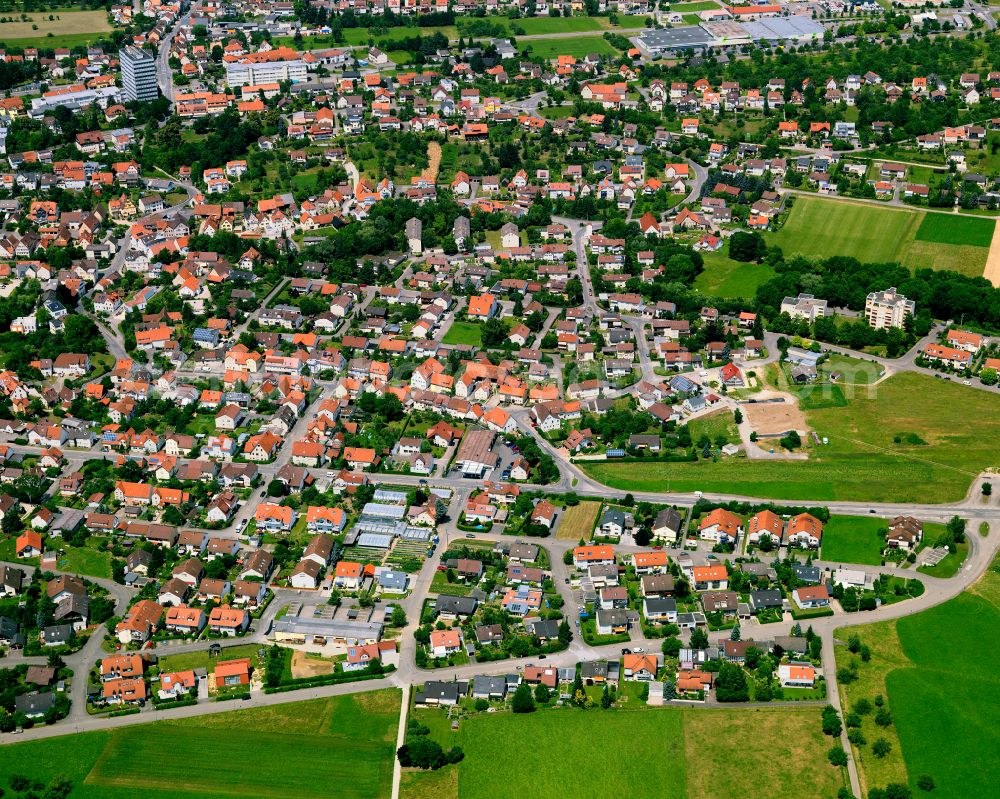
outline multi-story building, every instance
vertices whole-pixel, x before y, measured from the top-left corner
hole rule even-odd
[[[307,67],[305,62],[296,51],[286,47],[280,47],[272,50],[248,54],[227,62],[226,66],[228,86],[232,88],[245,85],[255,85],[288,81],[292,83],[302,82],[307,79]]]
[[[872,292],[866,297],[865,316],[869,325],[876,329],[903,328],[906,316],[913,316],[915,312],[915,303],[897,292],[896,287],[892,287],[882,292]]]
[[[121,74],[124,100],[128,102],[137,101],[145,102],[155,100],[159,95],[155,59],[152,53],[135,46],[129,46],[122,49],[119,54],[121,66]]]

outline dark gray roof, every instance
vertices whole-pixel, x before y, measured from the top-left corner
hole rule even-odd
[[[15,699],[15,711],[30,717],[43,716],[54,704],[56,696],[52,693],[31,693],[19,695]]]
[[[474,597],[465,597],[446,595],[439,595],[435,603],[435,607],[438,612],[443,612],[455,614],[468,615],[474,613],[478,604],[478,600]]]
[[[502,676],[479,675],[473,678],[472,692],[474,696],[506,695],[507,689],[507,680]]]
[[[645,600],[645,606],[648,613],[653,614],[670,613],[676,611],[676,600],[671,597],[650,597]]]
[[[753,591],[749,593],[750,604],[754,609],[778,607],[782,607],[782,597],[779,591],[775,590],[763,590],[759,591]]]
[[[535,620],[530,622],[526,622],[525,625],[529,632],[541,638],[552,639],[558,637],[559,622],[556,620]]]
[[[423,694],[425,699],[435,699],[439,701],[453,701],[457,702],[459,696],[465,693],[465,683],[433,681],[425,683]]]

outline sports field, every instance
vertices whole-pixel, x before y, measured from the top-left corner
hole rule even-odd
[[[839,771],[828,764],[825,753],[830,741],[821,734],[818,709],[653,709],[629,704],[627,709],[609,710],[546,709],[527,716],[510,714],[478,715],[462,723],[458,733],[433,733],[436,739],[463,747],[465,759],[457,768],[457,780],[447,774],[406,774],[400,799],[505,799],[511,796],[530,796],[534,799],[561,799],[567,795],[587,797],[655,795],[659,799],[714,799],[738,796],[742,799],[800,799],[802,784],[809,785],[810,796],[834,796],[843,783]],[[441,711],[417,711],[414,717],[427,724],[427,714]]]
[[[842,516],[832,516],[823,529],[821,556],[823,560],[852,564],[880,565],[884,541],[880,534],[887,526],[885,521],[876,517]]]
[[[947,269],[975,276],[983,275],[994,225],[993,220],[968,218],[901,208],[883,207],[867,203],[798,196],[786,222],[778,231],[766,235],[769,242],[782,248],[785,255],[799,254],[812,258],[826,258],[837,255],[854,257],[867,262],[898,262],[911,268]]]
[[[901,373],[869,389],[834,386],[839,402],[817,402],[805,408],[807,424],[830,443],[806,448],[808,461],[767,461],[743,459],[689,463],[641,463],[583,462],[578,465],[594,478],[614,488],[635,491],[668,491],[687,491],[702,491],[793,500],[838,500],[924,502],[954,502],[964,497],[974,477],[982,470],[999,462],[993,442],[1000,431],[1000,398],[916,373]]]
[[[326,799],[335,785],[337,796],[361,799],[390,796],[394,746],[398,721],[400,692],[388,690],[171,721],[167,720],[104,732],[80,734],[4,747],[0,765],[0,783],[7,785],[10,774],[24,774],[43,782],[63,774],[75,784],[70,796],[86,799],[123,799],[140,795],[148,799],[205,799],[209,797],[257,797]]]
[[[855,747],[867,786],[883,786],[888,782],[908,782],[918,796],[917,781],[923,774],[932,777],[935,787],[932,796],[948,799],[993,795],[1000,772],[1000,733],[988,709],[1000,706],[1000,684],[993,655],[1000,647],[1000,567],[996,562],[978,583],[961,596],[919,614],[892,621],[841,630],[837,636],[845,640],[854,633],[873,651],[871,661],[865,664],[842,647],[837,647],[837,667],[856,665],[858,680],[841,686],[842,695],[852,707],[861,699],[872,701],[877,694],[885,695],[893,723],[887,727],[875,726],[872,715],[863,716],[861,730],[867,743]],[[871,742],[884,737],[893,747],[885,758],[876,758],[871,751]]]

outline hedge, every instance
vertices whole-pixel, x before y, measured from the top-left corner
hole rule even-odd
[[[391,674],[395,668],[391,666],[386,666],[381,674],[362,674],[357,676],[350,674],[336,674],[310,678],[302,678],[288,681],[276,687],[269,687],[264,689],[265,694],[279,693],[308,688],[380,679]]]
[[[153,705],[156,710],[167,710],[195,705],[199,704],[197,699],[187,699],[185,700],[167,700],[158,702],[154,701]]]

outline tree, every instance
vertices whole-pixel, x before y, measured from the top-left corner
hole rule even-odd
[[[980,370],[979,374],[979,378],[982,383],[989,386],[996,385],[1000,379],[1000,375],[996,369],[989,367]]]
[[[573,635],[572,630],[567,620],[563,619],[559,624],[558,633],[558,639],[562,644],[567,645],[572,642]]]
[[[279,498],[285,496],[287,492],[287,487],[282,481],[275,479],[269,482],[267,489],[267,495],[272,498]]]
[[[644,547],[648,545],[652,540],[652,532],[648,527],[642,526],[636,530],[633,536],[635,542],[637,546]]]
[[[677,657],[682,646],[681,640],[675,636],[671,636],[664,639],[661,647],[663,654],[667,657]]]
[[[550,690],[543,684],[539,682],[534,691],[534,699],[539,704],[544,704],[548,702],[550,698]]]
[[[716,679],[716,697],[718,702],[744,702],[749,700],[749,691],[748,682],[745,671],[739,665],[723,661]]]
[[[822,715],[822,729],[823,733],[831,737],[836,737],[840,735],[843,729],[841,721],[835,708],[831,705],[827,705],[823,710]]]
[[[988,481],[984,481],[981,487],[981,492],[983,496],[987,497],[991,496],[992,492],[992,483]]]
[[[833,766],[840,767],[846,766],[848,762],[847,753],[841,746],[834,746],[827,752],[828,759]]]
[[[740,628],[738,623],[732,629],[730,635],[730,641],[737,642],[741,640],[741,633]]]
[[[917,787],[922,791],[929,792],[935,789],[935,783],[933,779],[930,775],[925,774],[918,776]]]
[[[512,709],[514,713],[529,713],[534,712],[536,708],[534,699],[533,699],[530,687],[526,682],[522,682],[516,690],[512,702]]]
[[[892,745],[886,738],[877,738],[872,745],[872,752],[875,757],[881,759],[887,756],[892,751]]]
[[[695,628],[692,632],[690,638],[690,647],[693,649],[704,649],[708,647],[708,637],[706,631],[700,628]]]
[[[757,232],[746,232],[740,231],[733,234],[730,240],[730,259],[741,262],[757,262],[762,261],[767,252],[767,246],[762,235]]]
[[[884,728],[888,727],[892,725],[892,717],[889,709],[883,706],[884,707],[879,708],[874,717],[874,720],[877,725]]]
[[[498,318],[492,318],[483,323],[480,332],[482,344],[487,347],[494,346],[500,346],[509,340],[507,328],[504,322]]]
[[[612,705],[614,701],[610,691],[609,685],[605,683],[602,694],[601,701],[601,707],[604,709],[609,709]]]

